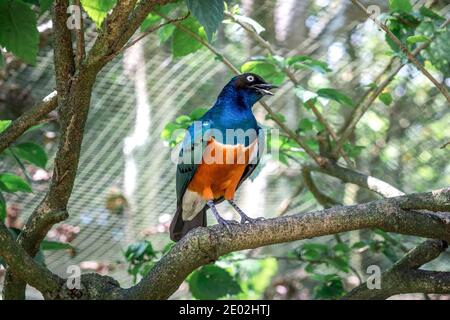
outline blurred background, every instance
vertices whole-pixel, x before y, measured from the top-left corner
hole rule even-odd
[[[172,149],[163,133],[168,123],[198,108],[210,108],[222,88],[233,75],[217,57],[205,48],[177,59],[172,56],[169,41],[161,43],[159,34],[151,34],[113,61],[99,74],[94,90],[77,179],[68,210],[71,218],[49,231],[48,238],[69,244],[66,250],[44,250],[45,264],[53,271],[65,277],[68,265],[79,265],[84,272],[97,272],[115,277],[122,286],[131,286],[169,245],[168,226],[175,209],[175,166],[170,159]],[[296,73],[305,88],[333,87],[342,90],[357,102],[391,58],[383,33],[347,0],[247,0],[230,2],[228,6],[239,5],[241,15],[248,16],[266,29],[261,35],[283,56],[306,55],[326,62],[333,71],[324,74],[305,70]],[[397,236],[380,232],[357,231],[339,235],[261,248],[224,257],[216,264],[231,277],[227,298],[305,299],[337,297],[367,277],[366,267],[375,263],[383,269],[399,258],[405,250],[420,242],[417,238]],[[388,87],[394,101],[388,106],[378,99],[361,120],[351,141],[362,148],[362,152],[354,157],[358,170],[381,178],[407,193],[428,191],[450,185],[450,148],[439,148],[449,139],[450,111],[445,99],[420,72],[408,64]],[[304,185],[298,160],[288,158],[279,161],[267,155],[262,161],[261,170],[240,188],[237,199],[243,210],[252,217],[271,217],[322,209]],[[0,74],[0,119],[14,119],[54,89],[53,61],[50,17],[44,14],[39,21],[41,47],[36,66],[29,66],[10,59]],[[7,225],[20,228],[47,190],[52,168],[50,160],[45,169],[30,166],[28,170],[33,183],[33,194],[8,194]],[[232,23],[223,23],[213,46],[237,66],[266,52],[239,26]],[[295,129],[301,119],[314,119],[311,111],[300,107],[290,83],[285,81],[281,89],[266,101],[272,108],[284,115],[289,126]],[[314,178],[320,189],[341,203],[350,204],[377,199],[374,194],[326,175],[316,174]],[[42,144],[51,159],[56,150],[58,133],[55,117],[27,134],[26,139]],[[335,106],[323,110],[324,116],[338,129],[352,109]],[[172,299],[205,298],[190,288],[200,275],[196,274],[181,286]],[[260,123],[269,128],[275,126],[261,106],[255,106],[255,113]],[[450,7],[448,1],[433,1],[433,10],[448,18]],[[444,254],[429,267],[450,271],[449,254]],[[13,160],[1,158],[0,171],[20,172]],[[450,86],[448,59],[446,73],[427,65],[445,85]],[[91,45],[96,36],[95,25],[86,20],[86,41]],[[379,6],[380,13],[388,12],[387,0],[370,0],[363,3]],[[218,210],[229,217],[233,217],[233,211],[224,203]],[[443,299],[450,297],[417,294],[407,297]],[[39,299],[40,294],[29,288],[28,297]],[[447,40],[443,49],[450,57],[450,44]],[[0,286],[4,273],[0,269]],[[136,258],[130,264],[130,254]]]

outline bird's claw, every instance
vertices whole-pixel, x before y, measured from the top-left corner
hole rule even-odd
[[[253,218],[248,217],[250,216],[244,215],[241,214],[241,224],[243,224],[247,222],[250,223],[257,223],[255,222],[266,220],[263,217]]]
[[[235,225],[239,223],[238,222],[234,220],[228,220],[221,218],[218,220],[219,225],[224,226],[228,231],[231,235],[231,225]]]

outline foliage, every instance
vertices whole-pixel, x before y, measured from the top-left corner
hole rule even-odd
[[[276,274],[277,268],[277,263],[275,259],[271,258],[257,260],[245,259],[243,255],[238,253],[233,253],[223,257],[216,263],[203,266],[190,274],[186,280],[189,286],[189,290],[193,297],[200,300],[207,299],[235,298],[244,299],[257,299],[261,298],[271,279]],[[155,250],[150,240],[144,240],[129,245],[124,252],[125,259],[128,266],[127,271],[133,278],[133,280],[136,284],[138,277],[144,277],[167,251],[172,247],[174,243],[169,243],[161,250]]]
[[[32,10],[30,5],[18,0],[4,0],[0,2],[0,45],[26,62],[31,64],[35,64],[39,41],[39,35],[37,29],[37,20],[36,15]]]

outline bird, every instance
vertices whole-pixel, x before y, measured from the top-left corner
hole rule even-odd
[[[230,226],[239,222],[225,219],[217,212],[216,205],[225,200],[234,208],[241,218],[241,223],[253,223],[260,219],[253,219],[248,216],[239,208],[234,199],[235,193],[239,186],[252,174],[259,162],[264,143],[263,130],[258,124],[252,110],[253,105],[264,96],[274,94],[270,90],[278,87],[267,82],[260,76],[254,73],[245,73],[233,77],[223,88],[213,106],[198,120],[189,127],[181,144],[176,172],[176,187],[177,203],[176,212],[171,222],[169,230],[171,239],[177,242],[191,230],[200,227],[205,227],[207,223],[206,211],[210,209],[217,222],[231,231]]]

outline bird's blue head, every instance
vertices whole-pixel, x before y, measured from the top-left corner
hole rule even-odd
[[[253,73],[246,73],[233,77],[223,89],[218,98],[218,103],[236,103],[241,106],[246,108],[250,108],[265,95],[274,95],[270,90],[278,87],[268,83],[261,77]]]

